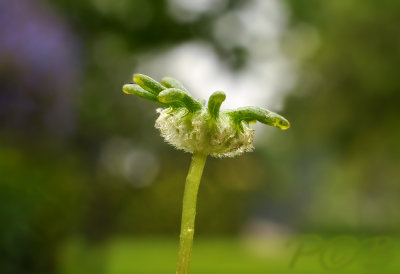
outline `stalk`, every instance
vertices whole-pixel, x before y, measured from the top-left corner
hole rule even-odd
[[[180,242],[176,274],[185,274],[189,273],[189,268],[191,252],[193,243],[194,229],[196,210],[197,195],[201,179],[207,156],[206,154],[195,152],[194,151],[186,181],[183,200],[182,217],[181,223]]]

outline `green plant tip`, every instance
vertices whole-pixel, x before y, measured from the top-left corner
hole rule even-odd
[[[225,101],[226,97],[225,93],[221,91],[216,91],[210,96],[208,104],[208,111],[211,116],[213,119],[217,119],[218,118],[221,104]]]
[[[123,86],[123,92],[129,94],[135,95],[153,102],[164,108],[157,110],[160,114],[155,124],[165,141],[177,148],[192,153],[197,153],[219,157],[233,157],[253,150],[254,130],[248,126],[256,121],[284,130],[290,128],[290,122],[280,115],[263,108],[254,106],[244,107],[233,110],[220,110],[221,105],[225,101],[226,97],[225,93],[221,91],[217,91],[212,94],[207,105],[204,100],[193,98],[184,86],[176,79],[169,77],[164,77],[160,83],[148,76],[141,74],[136,74],[132,77],[136,84],[128,84]]]
[[[140,74],[134,74],[133,79],[137,84],[147,91],[148,91],[156,95],[158,95],[161,91],[165,89],[165,87],[163,86],[155,80],[150,77],[146,75]]]
[[[189,93],[185,87],[177,80],[171,77],[164,77],[161,82],[162,85],[168,88],[176,88],[181,90],[188,94],[190,94]]]

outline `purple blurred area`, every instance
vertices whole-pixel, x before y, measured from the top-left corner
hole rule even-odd
[[[68,136],[74,132],[75,124],[75,101],[78,89],[80,76],[82,71],[79,55],[79,45],[76,37],[55,11],[35,0],[0,0],[0,51],[0,128],[15,131],[23,131],[29,134],[43,133],[43,131],[52,136]]]

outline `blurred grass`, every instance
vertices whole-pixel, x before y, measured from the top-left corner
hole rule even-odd
[[[297,259],[293,268],[289,266],[295,250],[287,245],[287,241],[280,243],[286,247],[283,253],[273,254],[268,253],[263,254],[255,252],[246,242],[238,238],[207,238],[201,237],[196,239],[192,257],[191,274],[198,274],[203,273],[214,274],[289,273],[347,273],[351,274],[386,273],[399,273],[400,265],[399,238],[394,241],[394,252],[368,248],[362,248],[355,258],[347,265],[343,267],[328,266],[321,263],[320,252],[301,255]],[[174,273],[178,247],[177,238],[116,238],[104,244],[90,247],[80,240],[72,240],[65,244],[61,251],[59,259],[60,274],[86,274],[90,273],[107,274],[133,274]],[[346,247],[342,245],[342,250],[335,250],[336,253],[328,258],[331,263],[335,260],[339,261],[352,252],[350,245]]]

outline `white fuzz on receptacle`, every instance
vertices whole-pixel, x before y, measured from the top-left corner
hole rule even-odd
[[[155,126],[160,132],[165,141],[177,148],[191,153],[196,152],[200,152],[208,154],[215,157],[233,157],[243,153],[253,151],[254,130],[249,128],[246,123],[242,123],[241,127],[236,126],[229,115],[221,112],[217,119],[212,119],[205,108],[194,113],[189,112],[184,108],[176,108],[158,109],[160,115],[156,121]]]

